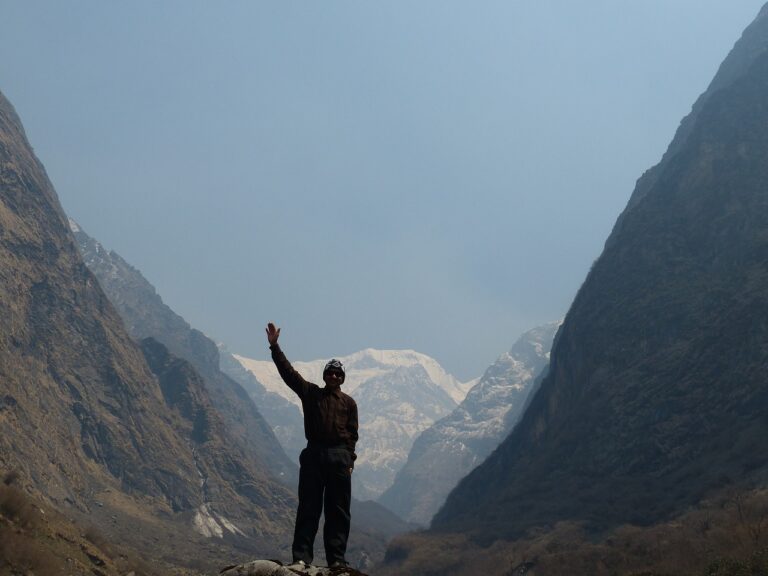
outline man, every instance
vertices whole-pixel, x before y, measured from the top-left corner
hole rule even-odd
[[[307,381],[293,368],[278,345],[280,329],[270,322],[266,330],[273,360],[282,379],[300,398],[303,410],[305,434],[308,444],[300,456],[299,501],[292,550],[294,565],[309,566],[313,559],[313,546],[321,514],[325,506],[325,521],[323,537],[328,567],[347,567],[345,556],[350,526],[351,476],[356,457],[355,446],[358,439],[358,415],[355,401],[339,389],[345,378],[344,366],[335,358],[327,363],[323,371],[324,389]]]

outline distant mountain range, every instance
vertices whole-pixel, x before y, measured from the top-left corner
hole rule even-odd
[[[380,498],[380,502],[408,521],[427,525],[458,481],[486,458],[509,433],[521,416],[534,383],[548,365],[550,349],[560,322],[554,322],[531,330],[522,335],[512,348],[488,368],[478,383],[473,386],[462,403],[453,411],[420,434],[414,443],[405,465],[398,473],[394,482]]]
[[[414,440],[422,431],[456,408],[474,382],[462,383],[443,369],[437,361],[423,354],[408,350],[381,350],[367,349],[351,355],[338,358],[344,363],[347,373],[344,390],[355,398],[359,406],[360,436],[355,473],[353,477],[354,493],[363,498],[376,498],[390,486],[396,474],[405,462]],[[276,409],[272,416],[265,410],[266,419],[279,415],[274,424],[287,451],[296,454],[306,445],[298,398],[281,380],[272,362],[256,360],[234,355],[236,363],[229,361],[221,363],[228,374],[237,380],[260,402],[269,401]],[[322,370],[328,358],[311,361],[292,361],[295,368],[306,378],[322,385]],[[287,421],[292,423],[291,430],[285,430]],[[290,355],[290,345],[286,341],[285,348]],[[287,418],[285,413],[292,411],[294,415]]]

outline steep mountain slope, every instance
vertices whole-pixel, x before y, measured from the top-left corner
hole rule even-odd
[[[0,460],[6,468],[18,467],[39,486],[52,484],[50,495],[55,502],[78,501],[78,491],[85,488],[85,463],[93,459],[126,485],[160,496],[164,491],[160,478],[136,474],[143,463],[158,473],[166,469],[163,454],[176,459],[183,472],[195,472],[190,457],[161,413],[151,407],[162,403],[162,397],[138,349],[122,328],[123,324],[80,259],[51,184],[26,141],[21,124],[4,96],[0,101],[0,193],[0,255],[4,264],[0,268],[0,313],[5,325],[0,338],[0,365],[3,399],[0,426]],[[131,414],[145,428],[156,430],[155,438],[142,439],[146,451],[140,456],[129,431],[121,424]],[[74,457],[54,459],[55,466],[39,466],[62,449]]]
[[[272,475],[285,481],[290,487],[294,487],[298,479],[296,466],[286,456],[269,425],[261,415],[248,394],[238,383],[219,370],[219,353],[216,344],[199,331],[194,329],[181,317],[168,307],[143,275],[113,251],[108,251],[70,219],[70,225],[86,265],[95,276],[122,318],[131,335],[138,340],[150,337],[162,342],[173,354],[190,362],[203,378],[214,407],[221,416],[228,430],[238,441],[238,445],[251,460],[262,463]]]
[[[523,334],[511,349],[490,366],[477,384],[471,389],[462,403],[452,413],[436,422],[416,439],[405,466],[399,471],[393,484],[381,497],[379,501],[408,521],[426,525],[461,478],[486,458],[509,433],[520,417],[535,380],[548,365],[550,348],[560,322],[555,322],[534,329]]]
[[[360,436],[355,474],[353,478],[354,493],[360,498],[375,498],[391,485],[396,473],[405,462],[415,437],[435,421],[451,412],[464,397],[472,383],[460,383],[433,359],[423,354],[408,350],[379,350],[367,349],[339,359],[345,364],[347,377],[343,388],[357,400],[360,422]],[[305,444],[299,399],[281,380],[272,362],[255,360],[236,355],[232,357],[258,381],[244,381],[242,373],[235,368],[228,368],[229,374],[240,379],[255,399],[268,397],[270,404],[276,406],[282,413],[289,409],[283,404],[288,401],[299,416],[294,416],[289,420],[282,415],[280,424],[285,428],[290,421],[299,426],[281,434],[280,438],[294,442],[293,449],[301,449]],[[327,360],[316,360],[308,362],[294,361],[293,366],[309,380],[322,384],[322,370]],[[276,418],[273,413],[266,418]]]
[[[79,515],[130,546],[188,563],[199,546],[194,531],[194,516],[201,506],[209,506],[218,519],[225,517],[246,536],[210,544],[204,563],[232,554],[232,546],[243,546],[252,551],[274,551],[274,540],[285,540],[293,497],[287,489],[254,466],[235,481],[227,463],[239,458],[213,418],[207,427],[196,432],[180,404],[176,405],[148,366],[141,348],[131,339],[119,317],[79,255],[66,218],[44,170],[29,146],[20,122],[9,102],[0,94],[0,316],[4,325],[0,335],[0,469],[19,471],[26,489],[73,516]],[[179,378],[175,385],[182,389],[200,391],[194,403],[203,406],[205,394],[190,378]],[[210,485],[218,489],[207,493],[200,483],[199,470],[204,470]]]
[[[184,436],[190,439],[196,474],[195,479],[201,488],[201,501],[194,511],[193,525],[197,532],[207,537],[222,537],[226,535],[248,539],[244,529],[239,527],[248,518],[246,525],[255,523],[260,530],[272,523],[268,515],[276,510],[254,510],[247,501],[265,503],[281,495],[287,503],[291,501],[285,488],[273,493],[276,484],[270,481],[263,462],[253,457],[247,446],[233,441],[220,413],[209,396],[205,380],[188,361],[173,356],[163,344],[152,338],[141,340],[141,348],[149,367],[157,377],[166,405],[177,418],[175,429],[184,431]],[[289,527],[290,511],[285,508],[279,511],[285,515],[281,522]]]
[[[681,128],[662,162],[639,181],[637,190],[573,303],[552,353],[550,370],[517,428],[492,456],[459,484],[432,522],[435,531],[468,531],[483,541],[520,535],[527,529],[574,519],[595,530],[623,523],[648,524],[664,519],[723,486],[764,485],[768,479],[768,400],[765,372],[768,361],[768,78],[768,8],[763,8]]]

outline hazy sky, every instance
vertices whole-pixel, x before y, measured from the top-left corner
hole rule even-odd
[[[476,377],[526,329],[563,316],[642,172],[659,160],[678,125],[743,30],[757,14],[764,0],[695,0],[315,1],[208,1],[0,0],[0,88],[16,107],[69,215],[94,237],[141,270],[168,304],[195,326],[239,353],[266,359],[264,325],[271,319],[283,328],[282,341],[289,357],[299,360],[347,354],[365,347],[412,348],[433,356],[460,378]]]

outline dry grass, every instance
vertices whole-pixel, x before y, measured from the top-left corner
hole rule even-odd
[[[138,551],[124,547],[120,536],[101,530],[96,520],[84,530],[55,510],[44,504],[21,489],[18,474],[12,473],[4,475],[0,474],[0,576],[63,576],[122,576],[132,573],[136,576],[192,576],[200,573],[170,566],[168,562],[157,562],[157,554],[150,554],[145,550]]]
[[[67,573],[67,566],[66,561],[57,560],[44,552],[38,542],[14,531],[0,528],[0,575],[11,574],[33,574],[37,576],[60,576]]]
[[[17,471],[13,470],[5,474],[3,478],[3,484],[7,486],[11,486],[18,480],[20,476]]]
[[[731,492],[709,501],[670,522],[649,527],[623,526],[599,536],[586,533],[577,523],[561,522],[550,530],[531,533],[527,538],[512,542],[498,541],[487,547],[481,547],[464,536],[428,534],[409,535],[395,540],[391,545],[384,565],[376,570],[377,576],[472,576],[479,574],[498,576],[511,576],[518,573],[517,568],[529,563],[533,566],[523,573],[527,576],[559,576],[577,574],[596,576],[768,576],[768,489],[749,492]]]
[[[13,486],[2,485],[0,488],[0,514],[17,525],[22,528],[32,528],[38,523],[40,515],[40,509],[30,500],[28,496],[19,489]]]
[[[30,497],[17,487],[12,485],[18,476],[8,473],[0,487],[0,575],[33,573],[37,576],[59,576],[67,570],[66,561],[55,557],[46,551],[39,537],[39,531],[43,523],[41,510]]]
[[[0,576],[33,574],[37,576],[60,576],[64,574],[75,576],[102,574],[106,576],[116,576],[121,573],[103,550],[80,537],[79,530],[59,514],[41,504],[17,486],[18,474],[6,474],[0,486]]]

